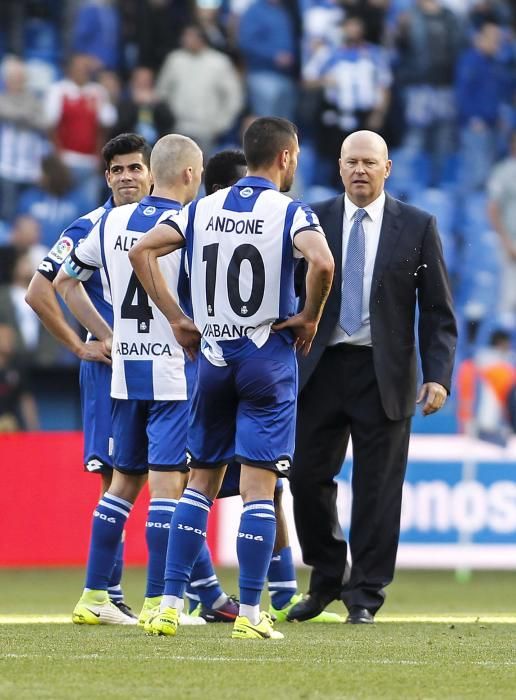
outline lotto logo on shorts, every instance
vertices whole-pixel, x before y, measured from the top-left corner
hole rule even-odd
[[[87,462],[86,467],[87,471],[93,472],[101,470],[103,466],[103,464],[100,460],[96,459],[92,459]]]
[[[275,467],[281,472],[288,471],[290,467],[290,463],[287,459],[277,460]]]
[[[263,536],[259,535],[253,535],[249,533],[239,532],[238,533],[238,538],[242,538],[247,540],[251,540],[263,542]]]

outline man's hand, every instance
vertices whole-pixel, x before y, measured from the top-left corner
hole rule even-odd
[[[442,408],[447,399],[447,390],[441,384],[434,382],[429,382],[422,385],[417,398],[417,403],[425,402],[422,408],[422,414],[425,416],[436,412]]]
[[[94,340],[83,343],[79,356],[81,360],[102,362],[111,366],[111,337],[103,341]]]
[[[273,325],[272,330],[277,331],[287,328],[291,330],[296,338],[294,345],[305,357],[309,353],[313,339],[317,331],[318,321],[307,320],[303,312],[293,316],[282,322]]]
[[[179,344],[184,350],[189,359],[193,361],[196,358],[200,343],[201,335],[199,331],[191,319],[186,316],[184,316],[175,323],[170,324],[175,337]]]

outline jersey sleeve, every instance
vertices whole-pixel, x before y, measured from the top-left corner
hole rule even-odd
[[[77,219],[63,231],[61,235],[47,255],[41,262],[38,267],[38,271],[51,282],[55,279],[61,266],[67,258],[81,241],[86,238],[95,224],[101,217],[108,207],[108,202],[103,207],[99,207],[88,214]]]
[[[162,223],[170,226],[178,232],[182,237],[186,239],[186,234],[188,227],[190,216],[189,212],[192,206],[188,205],[181,210],[176,212],[170,212],[169,216],[163,219],[160,223]]]
[[[102,254],[102,245],[101,234],[107,212],[98,223],[96,223],[87,237],[75,248],[67,259],[64,264],[66,273],[70,276],[78,279],[83,282],[90,278],[95,270],[103,267]]]
[[[295,236],[299,233],[305,230],[313,230],[325,235],[320,224],[317,216],[313,211],[310,206],[299,202],[293,216],[293,220],[290,229],[290,236],[293,244],[294,258],[303,258],[302,254],[295,246]]]
[[[60,237],[41,262],[38,267],[38,272],[51,282],[55,279],[61,266],[81,240],[87,236],[91,229],[91,222],[85,219],[78,219],[64,230]]]

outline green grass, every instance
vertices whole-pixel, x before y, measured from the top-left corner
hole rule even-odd
[[[83,628],[67,624],[0,625],[0,699],[37,699],[158,698],[228,700],[235,698],[270,698],[274,700],[364,698],[516,698],[516,625],[484,623],[481,615],[494,614],[516,615],[515,573],[475,573],[467,584],[457,582],[452,572],[400,572],[390,589],[387,603],[375,626],[281,624],[286,640],[271,642],[240,642],[229,639],[230,625],[182,628],[176,639],[148,638],[139,629],[120,627]],[[69,613],[80,592],[83,573],[79,570],[49,570],[0,571],[0,614],[48,614]],[[445,614],[481,616],[477,623],[380,622],[391,615]],[[141,598],[143,571],[134,568],[125,574],[126,597],[136,608]],[[233,571],[224,571],[221,576],[228,593],[236,591],[236,579]],[[342,613],[342,605],[334,604],[331,608]],[[300,576],[302,586],[306,586],[306,575]]]

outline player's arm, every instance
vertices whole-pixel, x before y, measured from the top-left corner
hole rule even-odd
[[[45,327],[59,342],[82,360],[97,361],[104,361],[104,350],[100,343],[96,341],[84,342],[73,327],[68,323],[57,297],[53,284],[61,266],[76,244],[87,236],[91,229],[91,224],[89,220],[81,217],[67,228],[49,251],[47,255],[41,262],[29,285],[25,299],[38,316]]]
[[[110,354],[112,334],[112,330],[95,308],[89,297],[85,291],[81,281],[77,276],[71,276],[71,268],[66,263],[59,272],[53,284],[74,316],[88,331],[100,341],[99,347],[102,351],[99,359],[110,365]]]
[[[100,236],[100,229],[103,225],[104,217],[93,228],[90,233],[68,257],[62,266],[53,284],[77,320],[95,337],[100,341],[103,352],[101,360],[110,365],[110,357],[112,330],[96,309],[84,289],[82,282],[88,280],[95,271],[102,266],[102,260]]]
[[[129,259],[139,280],[147,293],[167,319],[177,340],[191,359],[195,357],[200,340],[200,335],[192,320],[185,315],[170,291],[158,263],[158,258],[164,256],[184,247],[185,240],[179,228],[169,220],[156,226],[138,240],[129,252]]]
[[[305,229],[296,234],[294,241],[295,248],[300,252],[305,259],[307,265],[306,282],[306,298],[304,307],[301,312],[283,322],[273,326],[274,331],[289,328],[296,335],[296,347],[300,349],[305,356],[310,350],[313,339],[317,331],[318,324],[332,284],[334,269],[334,260],[321,228],[317,229]]]
[[[84,342],[66,320],[51,280],[38,271],[34,275],[28,288],[25,299],[38,316],[49,333],[64,346],[82,360],[95,361],[104,361],[105,355],[103,344],[97,341]]]

